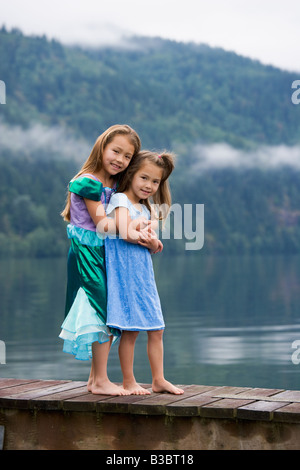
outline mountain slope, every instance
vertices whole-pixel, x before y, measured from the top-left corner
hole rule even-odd
[[[280,70],[220,49],[214,49],[204,45],[185,44],[159,39],[131,38],[131,48],[125,49],[106,48],[95,50],[65,47],[55,41],[49,41],[44,37],[27,37],[17,30],[9,32],[3,27],[0,31],[0,54],[1,60],[0,79],[5,81],[7,89],[7,104],[0,109],[2,118],[8,123],[25,125],[38,121],[47,125],[64,125],[84,137],[93,140],[107,127],[115,122],[130,123],[140,134],[146,147],[169,147],[175,142],[227,142],[234,146],[247,148],[259,144],[296,144],[300,138],[300,127],[297,107],[291,104],[291,84],[296,77],[291,73]]]

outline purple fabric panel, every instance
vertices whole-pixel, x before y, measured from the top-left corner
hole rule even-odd
[[[91,217],[90,216],[83,198],[71,192],[71,198],[70,221],[71,224],[91,231],[96,231],[96,227]]]
[[[96,231],[96,227],[91,217],[90,216],[83,198],[74,193],[71,193],[70,223],[75,226],[83,228],[87,230]],[[101,201],[105,209],[106,208],[111,196],[116,189],[116,185],[112,188],[104,187],[101,194]],[[97,177],[93,177],[99,181],[100,181]]]

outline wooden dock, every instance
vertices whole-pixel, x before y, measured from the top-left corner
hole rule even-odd
[[[0,425],[4,450],[71,450],[75,449],[122,450],[295,450],[300,449],[300,391],[241,387],[196,385],[180,385],[185,391],[184,395],[176,395],[154,393],[144,396],[127,396],[113,397],[88,393],[85,382],[62,380],[22,380],[11,378],[0,379]],[[150,385],[143,385],[151,389]]]

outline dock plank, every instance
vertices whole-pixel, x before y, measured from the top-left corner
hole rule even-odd
[[[0,406],[4,407],[17,408],[24,409],[31,408],[30,403],[34,398],[44,396],[53,392],[54,391],[60,391],[64,387],[68,386],[71,387],[72,383],[71,381],[53,380],[48,380],[38,382],[31,383],[32,387],[29,386],[27,390],[23,390],[24,386],[22,385],[13,387],[9,387],[1,390],[2,393],[0,397]]]
[[[146,397],[143,401],[138,400],[130,404],[129,409],[129,413],[140,414],[166,414],[166,406],[172,404],[176,404],[180,403],[187,398],[212,389],[212,387],[207,386],[195,385],[187,386],[184,385],[180,386],[184,391],[184,394],[179,395],[164,393],[156,393]]]
[[[239,407],[244,406],[251,403],[256,400],[243,399],[235,398],[224,398],[222,399],[216,400],[208,404],[204,404],[201,408],[200,412],[200,416],[204,417],[215,418],[236,418],[236,409]]]
[[[57,390],[52,393],[32,398],[30,401],[30,407],[34,408],[34,409],[38,408],[42,408],[50,410],[63,409],[63,405],[64,401],[70,399],[74,398],[74,399],[88,394],[87,389],[86,383],[82,382],[73,382],[73,387],[68,388],[65,390]]]
[[[274,395],[284,391],[283,389],[277,389],[257,388],[253,388],[239,393],[234,396],[238,395],[239,398],[250,397],[255,397],[253,398],[259,397],[259,399],[263,399],[267,397],[271,397]]]
[[[273,399],[274,397],[274,400],[281,401],[287,401],[295,403],[300,403],[300,391],[290,390],[285,390],[287,391],[282,391],[272,396]]]
[[[217,401],[217,399],[205,394],[201,394],[185,399],[179,402],[174,402],[167,405],[166,410],[166,414],[169,416],[199,416],[201,412],[201,407]]]
[[[27,393],[31,391],[38,390],[49,387],[49,386],[54,385],[58,383],[57,381],[43,381],[39,380],[41,381],[24,382],[12,385],[8,387],[4,387],[0,389],[0,398],[8,397],[8,398],[13,396],[14,395],[18,395],[23,393]]]
[[[274,411],[273,417],[274,421],[294,423],[300,423],[300,403],[289,403],[279,409]]]
[[[37,384],[37,387],[21,392],[15,393],[14,389],[10,394],[9,390],[3,398],[8,398],[12,397],[17,400],[21,400],[25,399],[29,400],[33,399],[37,397],[45,396],[56,391],[58,392],[65,389],[74,388],[74,384],[72,382],[64,381],[52,381],[42,384]]]
[[[41,381],[37,379],[35,380],[17,379],[13,378],[0,378],[0,389],[19,385],[23,385],[29,383],[35,382],[39,382]]]
[[[195,416],[200,415],[200,411],[202,406],[206,404],[212,403],[219,400],[218,398],[214,398],[214,394],[219,391],[220,387],[203,387],[202,392],[189,396],[185,394],[180,402],[174,402],[167,405],[166,414],[170,416]]]
[[[85,394],[64,400],[63,405],[63,409],[67,411],[67,410],[72,411],[96,411],[96,406],[97,402],[106,400],[112,397],[109,395],[98,395],[87,392]]]
[[[267,390],[260,391],[259,389],[254,389],[237,394],[227,393],[218,393],[214,396],[219,398],[236,399],[241,399],[239,398],[258,400],[270,401],[289,402],[300,403],[300,392],[294,391],[283,391],[279,393],[273,392],[267,393]]]
[[[244,406],[238,407],[236,411],[236,417],[241,419],[258,420],[269,421],[273,419],[273,412],[278,409],[285,406],[285,403],[273,401],[266,401],[262,400],[260,401],[256,401]]]

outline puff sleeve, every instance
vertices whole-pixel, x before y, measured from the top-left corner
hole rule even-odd
[[[69,191],[78,195],[84,198],[90,199],[94,201],[101,201],[101,195],[103,187],[102,183],[93,179],[86,177],[79,177],[69,183]]]

